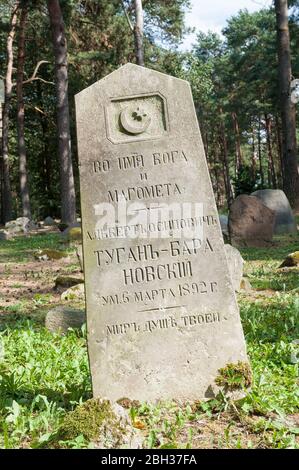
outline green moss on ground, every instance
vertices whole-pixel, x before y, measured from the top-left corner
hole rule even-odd
[[[112,427],[115,426],[117,420],[111,408],[111,404],[108,400],[100,402],[98,399],[91,399],[80,405],[74,410],[66,415],[60,429],[60,434],[62,438],[70,440],[82,434],[87,440],[93,440],[98,438],[100,429],[104,421],[105,422]]]

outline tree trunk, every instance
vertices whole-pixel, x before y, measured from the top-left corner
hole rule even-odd
[[[68,75],[67,52],[67,44],[65,34],[64,24],[61,10],[59,0],[47,0],[48,9],[50,20],[55,61],[55,73],[56,89],[57,111],[58,145],[60,169],[61,210],[61,218],[63,223],[70,224],[76,222],[76,205],[73,169],[71,151],[70,128],[69,112],[68,93]]]
[[[2,197],[1,218],[4,223],[12,219],[12,199],[10,183],[9,151],[9,115],[12,90],[13,51],[13,43],[16,29],[17,17],[20,2],[16,1],[13,7],[10,24],[10,28],[8,34],[6,47],[7,49],[7,66],[5,80],[5,99],[3,111],[3,123],[2,146],[2,163],[1,167],[2,175]]]
[[[283,166],[282,149],[282,145],[281,128],[279,118],[280,117],[276,116],[275,119],[276,138],[277,144],[277,149],[280,171],[280,182],[282,185],[283,181],[283,170],[284,170]]]
[[[25,49],[25,30],[28,12],[28,8],[27,1],[25,0],[21,3],[21,11],[19,29],[18,52],[17,81],[17,117],[18,139],[19,165],[20,191],[21,195],[22,211],[23,216],[31,219],[31,214],[29,190],[28,180],[27,163],[26,148],[24,130],[25,108],[24,110],[23,89],[24,69]]]
[[[234,111],[232,114],[235,135],[236,155],[236,177],[239,173],[239,171],[241,164],[242,166],[242,155],[241,150],[240,135],[239,126],[238,122],[237,115]]]
[[[48,122],[48,118],[44,113],[39,113],[39,116],[42,134],[42,143],[43,143],[40,155],[40,159],[42,180],[42,184],[46,195],[46,199],[44,207],[44,212],[42,213],[42,217],[45,217],[50,214],[55,215],[51,212],[53,209],[51,202],[53,201],[52,184],[52,162],[50,154],[49,156],[50,150],[49,133]],[[43,109],[44,107],[42,90],[41,86],[40,81],[37,81],[37,90],[38,100],[40,104],[40,108]]]
[[[220,139],[222,143],[223,156],[222,160],[224,173],[224,179],[225,183],[226,195],[228,209],[229,209],[233,200],[234,195],[233,194],[229,172],[229,167],[228,150],[224,124],[222,119],[221,117],[220,126]],[[220,117],[222,113],[222,109],[219,110],[220,115]]]
[[[279,71],[280,101],[282,121],[282,130],[283,140],[282,145],[283,167],[283,188],[292,206],[299,209],[299,179],[297,159],[296,132],[296,125],[295,104],[291,102],[290,85],[292,74],[291,65],[290,42],[288,19],[288,4],[287,0],[275,0],[275,5],[277,29],[278,51]]]
[[[259,116],[258,134],[258,150],[259,168],[261,180],[261,185],[263,189],[264,187],[264,175],[262,163],[262,158],[261,139],[261,119]]]
[[[255,137],[255,133],[254,124],[252,124],[252,153],[251,155],[252,171],[254,179],[256,178],[256,152]]]
[[[143,39],[143,15],[142,0],[134,0],[135,16],[134,34],[135,44],[136,63],[139,65],[144,66],[144,62]]]
[[[271,133],[272,125],[271,119],[269,115],[265,114],[265,119],[266,135],[267,139],[268,157],[268,162],[269,174],[270,178],[269,179],[273,188],[275,189],[277,188],[277,184],[275,168],[273,156],[272,145]]]

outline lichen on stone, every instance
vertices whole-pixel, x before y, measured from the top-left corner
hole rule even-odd
[[[216,385],[223,387],[228,391],[232,391],[240,389],[249,388],[252,383],[252,373],[251,368],[248,362],[244,362],[238,361],[238,363],[230,363],[226,365],[226,367],[219,369],[219,374],[215,380]]]

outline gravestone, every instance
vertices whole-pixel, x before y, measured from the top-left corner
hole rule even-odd
[[[189,84],[185,81],[134,64],[127,64],[76,95],[76,110],[81,197],[84,269],[85,273],[88,343],[90,364],[94,396],[115,400],[125,397],[139,400],[176,399],[198,399],[212,396],[217,390],[214,380],[219,370],[228,364],[247,360],[245,344],[233,287],[229,273],[219,221]]]

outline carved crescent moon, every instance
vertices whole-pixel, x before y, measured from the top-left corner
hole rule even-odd
[[[121,111],[120,116],[120,120],[121,124],[125,131],[131,134],[135,135],[140,134],[146,131],[146,130],[149,126],[151,119],[149,116],[143,116],[142,120],[138,122],[133,119],[132,115],[133,111],[131,107],[126,107]]]

